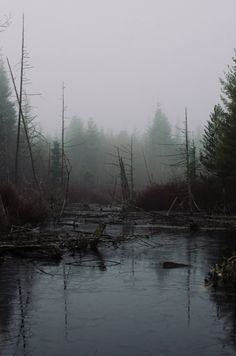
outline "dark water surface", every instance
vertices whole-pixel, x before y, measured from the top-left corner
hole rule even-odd
[[[6,356],[10,355],[57,356],[68,355],[97,356],[193,355],[236,355],[236,296],[232,291],[216,290],[204,287],[204,277],[212,263],[219,261],[222,256],[227,254],[236,246],[235,236],[226,236],[222,234],[198,235],[163,233],[152,231],[148,240],[141,239],[125,242],[118,246],[110,247],[102,246],[97,253],[71,257],[67,257],[58,265],[41,262],[28,262],[11,258],[0,266],[0,355]],[[192,267],[167,270],[162,268],[161,263],[166,260],[189,263]]]

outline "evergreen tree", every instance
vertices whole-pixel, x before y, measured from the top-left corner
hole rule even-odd
[[[220,174],[220,164],[219,160],[221,141],[222,134],[224,126],[225,117],[225,113],[220,105],[215,105],[214,109],[210,116],[210,118],[204,130],[201,154],[200,158],[201,162],[209,174],[213,174],[219,176]]]
[[[87,124],[87,128],[85,134],[85,146],[86,150],[84,154],[84,160],[85,158],[83,169],[84,172],[83,177],[84,183],[91,185],[97,184],[100,179],[100,174],[103,167],[102,157],[101,150],[101,144],[100,133],[93,119],[89,119]]]
[[[220,146],[219,155],[219,165],[221,174],[225,181],[231,183],[236,183],[236,56],[233,59],[233,65],[229,69],[228,73],[226,73],[225,80],[221,80],[222,88],[222,101],[224,105],[225,115],[224,126],[223,124],[222,130]]]
[[[152,172],[154,181],[162,182],[168,179],[170,174],[170,169],[168,163],[172,163],[171,156],[176,149],[176,146],[173,150],[173,142],[171,134],[171,127],[169,123],[168,119],[161,109],[159,107],[155,113],[152,123],[148,130],[147,139],[148,162],[150,167],[150,171]]]

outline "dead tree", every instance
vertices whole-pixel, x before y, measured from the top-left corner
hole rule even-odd
[[[18,104],[18,112],[17,135],[16,147],[15,162],[15,182],[16,186],[18,185],[19,175],[19,160],[20,148],[21,126],[21,122],[23,125],[23,129],[29,154],[31,165],[33,177],[36,185],[39,191],[41,190],[38,179],[36,173],[35,165],[33,155],[32,145],[29,132],[28,123],[25,116],[23,112],[23,84],[28,82],[24,76],[25,70],[32,68],[25,61],[28,57],[25,48],[25,31],[24,14],[22,20],[22,38],[21,51],[20,74],[20,82],[19,93],[17,90],[15,81],[12,70],[10,64],[8,57],[7,61],[14,89]]]
[[[62,84],[62,107],[61,126],[61,180],[62,188],[64,185],[64,181],[65,157],[65,96],[64,94],[65,90],[64,81]]]
[[[121,151],[123,154],[122,161],[123,161],[126,174],[127,178],[127,182],[129,182],[128,187],[129,185],[129,191],[130,201],[133,201],[135,197],[134,180],[134,163],[133,144],[133,135],[132,135],[130,140],[130,144],[120,146],[119,152]]]
[[[135,195],[134,188],[134,167],[133,150],[133,135],[131,136],[130,149],[130,190],[131,195],[130,197],[132,202],[134,199],[134,193]]]
[[[65,198],[66,203],[68,199],[69,189],[70,179],[70,175],[72,170],[72,166],[68,157],[65,154],[65,163],[66,177],[66,181]]]
[[[17,90],[15,81],[12,70],[10,64],[9,60],[7,57],[7,61],[11,76],[12,81],[13,83],[14,89],[18,104],[20,113],[20,116],[22,120],[23,125],[27,143],[28,148],[30,157],[32,171],[35,183],[40,193],[41,190],[36,173],[32,149],[29,135],[27,125],[23,112],[22,107],[22,103],[20,102],[20,98]]]
[[[190,160],[189,144],[188,129],[188,123],[187,108],[185,108],[185,141],[186,167],[186,177],[187,185],[188,203],[188,207],[190,212],[192,212],[193,208],[193,206],[192,201],[193,203],[192,196],[192,184],[191,179]]]
[[[129,202],[130,200],[130,190],[127,177],[125,166],[123,160],[123,158],[121,157],[119,148],[117,148],[117,152],[119,165],[120,169],[120,175],[121,183],[122,193],[123,201],[125,202]]]
[[[142,153],[144,161],[146,171],[148,180],[148,182],[150,186],[153,185],[153,181],[152,176],[150,173],[146,158],[144,150],[142,148]]]
[[[194,142],[192,144],[192,148],[189,142],[188,120],[187,109],[185,107],[185,112],[184,129],[180,129],[183,136],[183,143],[173,144],[174,146],[179,147],[179,153],[168,155],[159,155],[158,157],[166,158],[171,157],[175,159],[179,157],[179,161],[172,164],[167,165],[174,168],[178,168],[182,167],[185,173],[186,185],[186,194],[184,198],[187,202],[188,210],[193,213],[193,206],[199,211],[200,210],[195,201],[193,197],[192,188],[192,183],[196,176],[196,158]],[[172,210],[178,199],[176,196],[169,209],[167,215]]]
[[[22,100],[23,90],[23,86],[24,66],[25,51],[24,40],[24,16],[23,14],[22,23],[22,37],[21,56],[21,63],[20,80],[19,97],[18,101],[19,106],[18,115],[17,134],[16,150],[15,159],[15,184],[17,187],[18,183],[18,168],[19,158],[20,138],[21,118]]]
[[[69,159],[65,154],[64,157],[64,165],[66,173],[66,178],[65,187],[65,191],[63,188],[63,194],[64,194],[63,198],[62,203],[60,214],[60,218],[63,215],[64,209],[66,205],[68,198],[69,190],[70,176],[72,168],[72,166]]]

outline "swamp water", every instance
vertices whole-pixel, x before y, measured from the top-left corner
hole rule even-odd
[[[0,266],[0,356],[67,356],[99,356],[192,355],[234,355],[236,351],[236,295],[231,291],[204,287],[204,277],[207,273],[210,265],[220,260],[223,255],[229,254],[236,245],[235,237],[222,234],[180,234],[166,233],[148,230],[149,239],[136,239],[125,241],[118,245],[99,247],[98,252],[65,257],[60,263],[54,264],[47,262],[30,262],[18,259],[9,259]],[[191,264],[191,268],[163,269],[161,263],[168,260]]]

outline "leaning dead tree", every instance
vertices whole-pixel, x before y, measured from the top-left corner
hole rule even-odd
[[[19,92],[18,92],[10,63],[7,57],[7,61],[15,93],[17,99],[18,107],[18,112],[17,135],[16,147],[15,162],[15,182],[16,186],[18,185],[19,171],[19,159],[20,145],[21,127],[21,123],[23,124],[23,128],[25,135],[26,142],[29,154],[34,181],[39,191],[41,190],[40,187],[36,172],[31,141],[30,138],[29,130],[27,121],[23,111],[23,86],[24,82],[27,82],[24,75],[26,69],[31,68],[27,62],[26,64],[27,55],[25,49],[25,33],[24,14],[22,20],[22,38],[21,51],[20,74],[20,83]]]
[[[105,163],[108,165],[116,167],[119,173],[115,175],[114,189],[111,195],[113,202],[116,191],[117,185],[117,178],[119,178],[120,182],[122,197],[123,203],[130,205],[134,200],[134,170],[133,146],[133,137],[131,137],[130,144],[126,145],[118,146],[113,146],[116,150],[116,155],[112,154],[108,154],[114,157],[115,162]]]
[[[130,201],[130,190],[127,177],[125,166],[123,160],[123,159],[120,154],[120,150],[121,149],[117,148],[117,153],[120,170],[120,176],[122,193],[123,201],[127,203],[128,202]]]
[[[142,153],[145,166],[145,168],[146,172],[149,185],[152,186],[153,184],[153,178],[151,172],[150,174],[150,169],[149,169],[145,153],[143,147],[142,149]]]
[[[32,171],[34,180],[37,187],[40,192],[41,190],[38,179],[36,173],[32,149],[29,135],[26,121],[23,113],[22,106],[21,104],[19,95],[17,90],[15,81],[10,63],[8,58],[7,57],[7,61],[11,76],[11,77],[13,83],[14,89],[18,104],[20,113],[20,115],[23,125],[27,143],[28,148],[30,157]]]
[[[128,185],[129,187],[129,199],[131,202],[134,201],[135,196],[134,181],[134,160],[133,145],[134,139],[133,134],[130,139],[130,143],[128,144],[120,146],[119,153],[121,150],[122,154],[122,159],[124,166],[126,176]]]

